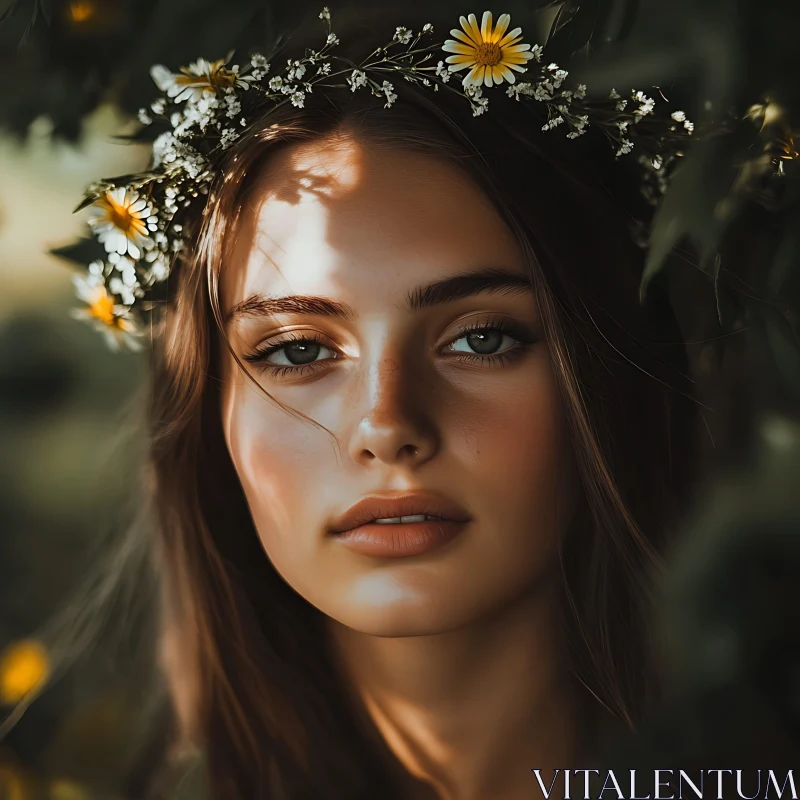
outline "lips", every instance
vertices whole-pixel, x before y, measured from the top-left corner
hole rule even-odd
[[[379,519],[392,519],[422,515],[439,518],[440,520],[464,523],[470,521],[470,515],[456,502],[443,496],[426,492],[414,492],[401,495],[387,495],[366,497],[351,507],[333,522],[328,530],[332,534],[340,534],[374,522]],[[387,527],[402,527],[404,523],[386,523]]]

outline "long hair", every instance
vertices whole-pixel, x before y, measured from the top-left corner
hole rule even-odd
[[[392,109],[362,91],[332,90],[307,95],[304,109],[284,105],[244,134],[230,150],[207,199],[188,229],[189,246],[170,276],[168,306],[152,340],[148,420],[147,488],[157,521],[151,538],[140,542],[151,551],[159,586],[163,660],[181,738],[198,744],[206,754],[209,786],[214,798],[395,798],[401,768],[334,668],[323,631],[323,616],[284,582],[263,551],[223,437],[220,406],[221,360],[228,348],[220,328],[219,276],[247,194],[269,157],[281,148],[338,135],[448,160],[478,184],[513,231],[526,255],[564,410],[580,489],[574,521],[562,542],[563,620],[572,671],[594,702],[632,729],[658,696],[659,680],[648,628],[662,553],[692,487],[694,417],[678,334],[667,308],[642,308],[637,294],[644,253],[633,241],[630,197],[636,190],[601,141],[564,139],[558,131],[544,133],[532,107],[497,94],[487,115],[474,119],[465,100],[396,81],[399,98]],[[344,49],[355,61],[374,39],[340,31]]]

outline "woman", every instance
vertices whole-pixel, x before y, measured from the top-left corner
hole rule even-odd
[[[167,312],[152,336],[149,469],[158,524],[155,548],[163,592],[163,659],[183,737],[203,746],[214,798],[530,797],[537,791],[533,768],[549,786],[556,769],[586,767],[610,731],[634,727],[659,694],[648,623],[660,556],[691,486],[693,415],[682,378],[682,351],[665,309],[644,311],[637,300],[643,253],[631,237],[630,185],[601,143],[542,134],[523,105],[508,99],[477,120],[460,98],[396,80],[397,102],[387,108],[370,94],[344,89],[308,93],[302,106],[285,103],[235,140],[196,215],[185,217],[186,247],[170,279]],[[346,58],[372,48],[372,38],[339,32]]]

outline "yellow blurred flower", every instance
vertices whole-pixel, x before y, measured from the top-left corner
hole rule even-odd
[[[3,800],[32,800],[33,794],[30,783],[22,774],[14,764],[6,763],[0,763],[0,797]]]
[[[0,658],[0,702],[7,704],[13,704],[18,702],[31,692],[42,686],[49,676],[50,670],[49,658],[45,649],[41,643],[35,640],[23,640],[9,646]]]
[[[61,778],[52,780],[49,785],[48,800],[90,800],[91,795],[87,789],[81,785],[71,780]]]

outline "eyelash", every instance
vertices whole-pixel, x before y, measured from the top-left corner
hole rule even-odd
[[[497,331],[511,336],[517,343],[503,352],[489,355],[461,353],[452,357],[471,363],[486,364],[491,361],[493,366],[503,366],[516,360],[526,353],[538,339],[529,335],[517,325],[505,319],[499,319],[494,321],[474,323],[465,326],[460,329],[457,336],[450,341],[449,345],[453,345],[458,340],[471,333]],[[274,353],[279,351],[288,345],[298,342],[319,344],[328,347],[323,338],[315,334],[289,334],[279,341],[258,348],[250,354],[243,356],[244,361],[256,364],[259,369],[267,370],[276,378],[288,376],[298,377],[314,371],[332,359],[325,359],[301,365],[277,365],[268,363],[267,359]]]

